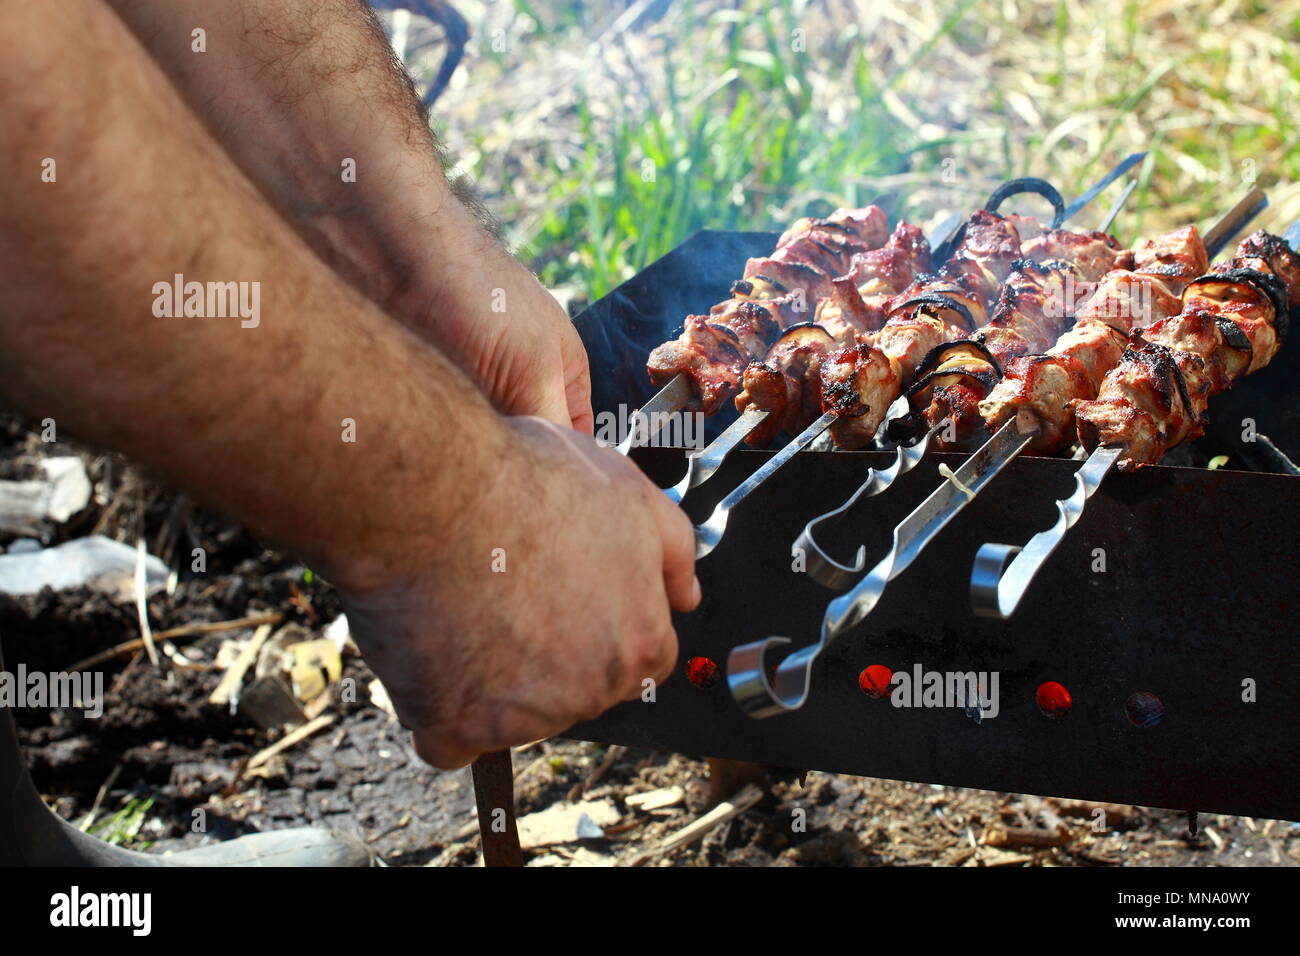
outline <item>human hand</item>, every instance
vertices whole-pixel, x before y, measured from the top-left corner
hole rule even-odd
[[[642,693],[644,679],[664,680],[674,667],[678,647],[669,610],[691,611],[700,601],[691,524],[631,462],[587,437],[536,418],[507,419],[513,442],[499,451],[497,469],[468,493],[454,527],[423,531],[411,526],[388,555],[362,549],[380,584],[342,590],[350,627],[368,663],[383,681],[422,758],[443,769],[464,766],[480,754],[550,736]]]

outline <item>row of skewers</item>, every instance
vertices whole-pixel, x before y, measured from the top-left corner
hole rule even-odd
[[[1252,192],[1203,238],[1192,225],[1126,250],[1105,232],[1070,232],[1051,226],[982,209],[967,219],[938,268],[920,231],[902,222],[887,239],[879,210],[842,211],[826,220],[803,220],[783,236],[772,258],[751,260],[731,299],[651,356],[651,376],[660,381],[690,379],[694,407],[712,413],[732,396],[742,416],[719,440],[765,445],[783,429],[800,435],[764,467],[803,448],[824,429],[840,448],[862,448],[874,438],[900,440],[895,466],[871,476],[845,506],[811,521],[798,543],[809,550],[808,572],[828,586],[846,588],[865,568],[861,551],[854,565],[840,565],[814,544],[815,525],[841,513],[861,495],[879,493],[933,447],[964,448],[989,439],[897,528],[891,553],[827,610],[820,641],[786,657],[770,678],[764,652],[788,642],[775,637],[734,649],[728,666],[731,690],[746,711],[760,717],[801,706],[807,693],[811,663],[826,643],[867,616],[886,585],[1009,461],[1025,450],[1049,455],[1079,443],[1094,453],[1078,474],[1079,491],[1061,506],[1062,520],[1023,549],[989,544],[978,555],[971,586],[978,612],[1006,617],[1112,464],[1125,470],[1157,463],[1168,449],[1201,433],[1208,397],[1269,363],[1285,339],[1290,310],[1300,307],[1300,257],[1281,239],[1259,231],[1240,243],[1235,258],[1210,268],[1212,256],[1263,206],[1262,196]],[[770,318],[769,339],[734,331],[737,315],[751,322],[758,310]],[[705,555],[717,542],[708,535],[710,520],[697,529]],[[831,277],[836,258],[847,256],[849,269]],[[811,300],[814,322],[794,321],[805,314]]]

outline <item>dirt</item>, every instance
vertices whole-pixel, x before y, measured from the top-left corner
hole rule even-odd
[[[76,821],[95,808],[97,822],[151,798],[143,824],[124,844],[158,853],[271,828],[318,824],[356,833],[389,865],[475,865],[479,858],[470,773],[433,771],[416,757],[401,726],[363,692],[349,703],[334,689],[328,726],[252,771],[248,760],[283,735],[254,725],[246,714],[206,702],[224,670],[216,663],[222,643],[250,636],[245,629],[176,639],[184,667],[167,659],[156,669],[140,650],[127,651],[103,666],[107,696],[103,718],[91,720],[74,711],[18,709],[15,714],[35,784],[56,812]],[[1064,847],[995,849],[982,841],[989,826],[1042,826],[1031,797],[812,772],[804,778],[775,770],[760,804],[706,834],[701,841],[650,860],[651,865],[715,866],[920,865],[1300,865],[1300,824],[1229,817],[1202,818],[1193,838],[1181,813],[1133,808],[1109,832],[1093,833],[1086,818],[1067,817],[1070,840]],[[339,615],[337,595],[298,562],[265,548],[239,528],[156,486],[119,459],[94,453],[65,437],[48,446],[20,419],[0,415],[0,478],[31,477],[42,454],[80,454],[97,488],[91,507],[48,535],[47,544],[98,531],[133,544],[139,535],[179,573],[175,589],[152,597],[147,605],[153,630],[274,612],[317,635]],[[613,799],[621,818],[603,837],[525,851],[533,865],[608,865],[630,861],[709,809],[707,766],[703,759],[636,749],[609,752],[595,744],[556,739],[515,750],[516,796],[520,816],[572,799]],[[140,636],[134,604],[82,589],[20,598],[0,596],[0,630],[6,666],[55,671]],[[684,798],[675,805],[646,813],[624,803],[632,793],[682,787]],[[342,675],[364,689],[374,677],[359,657],[347,654]],[[186,557],[194,546],[207,551],[207,572],[191,574]]]

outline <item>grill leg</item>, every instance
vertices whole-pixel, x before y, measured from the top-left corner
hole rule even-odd
[[[522,867],[523,861],[515,817],[512,760],[509,749],[481,755],[472,765],[472,772],[484,865],[490,867]]]
[[[713,807],[732,797],[748,784],[755,784],[767,794],[769,787],[769,781],[766,766],[762,764],[718,758],[708,758],[708,806]]]

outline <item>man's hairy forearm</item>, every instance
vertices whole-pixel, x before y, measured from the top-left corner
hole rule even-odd
[[[443,159],[409,79],[393,55],[370,8],[358,0],[109,0],[246,174],[331,266],[377,301],[403,315],[409,302],[441,298],[439,289],[430,287],[430,276],[463,277],[464,269],[487,257],[504,269],[519,269],[483,226],[488,217],[477,204],[461,202],[443,174]],[[205,30],[206,53],[193,52],[191,32]],[[355,177],[344,176],[344,163],[355,164]]]
[[[275,215],[200,125],[126,29],[98,0],[0,5],[0,97],[8,113],[0,135],[0,289],[0,393],[27,412],[129,454],[316,564],[322,572],[356,588],[369,584],[365,565],[339,558],[408,534],[410,526],[449,528],[475,486],[463,477],[503,453],[509,431],[458,371],[435,352],[335,277]],[[157,317],[155,285],[178,274],[193,282],[260,282],[260,323],[246,329],[238,317]],[[381,498],[409,503],[400,520],[372,505]],[[56,181],[42,181],[47,158],[55,160]],[[346,441],[343,419],[353,419],[355,442]]]

